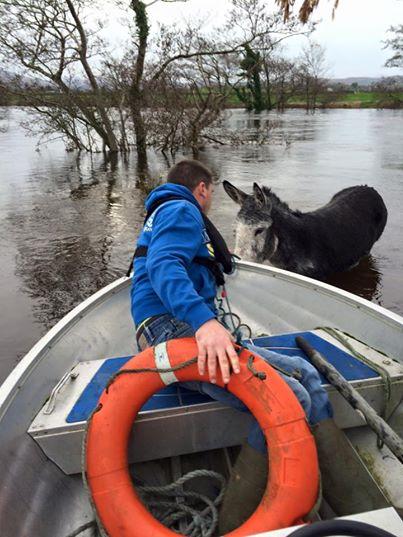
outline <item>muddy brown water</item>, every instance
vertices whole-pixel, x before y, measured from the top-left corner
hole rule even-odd
[[[134,155],[107,163],[102,155],[79,155],[66,152],[59,140],[36,152],[36,140],[25,136],[18,122],[28,117],[24,109],[7,109],[0,134],[0,245],[1,263],[0,296],[1,311],[0,320],[0,383],[21,358],[43,334],[78,303],[125,273],[143,217],[144,193],[136,187],[136,163]],[[294,209],[310,210],[326,203],[335,192],[348,186],[366,184],[375,187],[383,197],[390,214],[384,234],[374,247],[370,256],[349,272],[331,277],[330,282],[403,315],[403,243],[402,239],[403,209],[403,111],[383,110],[329,110],[310,115],[301,110],[289,110],[282,115],[272,114],[253,115],[236,109],[227,120],[232,129],[249,132],[251,138],[259,138],[269,122],[276,122],[271,145],[246,144],[240,147],[207,147],[199,157],[212,168],[221,180],[226,179],[247,191],[255,181],[269,186]],[[218,185],[211,216],[229,242],[233,245],[233,223],[237,208]],[[162,156],[150,152],[150,164],[154,175],[165,174],[168,164]]]

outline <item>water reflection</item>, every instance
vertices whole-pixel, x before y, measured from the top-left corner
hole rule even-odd
[[[357,265],[348,271],[341,273],[332,274],[324,282],[350,292],[368,300],[381,304],[382,292],[382,275],[376,260],[371,254],[361,259]]]
[[[134,177],[130,177],[130,188],[126,189],[129,178],[124,175],[124,162],[122,169],[118,159],[113,162],[100,156],[96,158],[85,156],[76,159],[75,166],[66,166],[65,180],[54,183],[52,176],[43,177],[29,201],[29,206],[15,207],[8,218],[8,227],[13,230],[17,253],[15,261],[15,273],[22,283],[22,290],[32,298],[33,312],[37,321],[47,329],[79,303],[102,287],[124,274],[123,267],[129,262],[134,240],[139,228],[139,218],[143,213],[144,193],[136,188]]]
[[[288,143],[306,141],[312,141],[317,139],[318,130],[317,127],[323,115],[317,116],[313,122],[312,116],[302,113],[295,114],[290,118],[290,114],[264,113],[257,114],[253,112],[249,113],[241,111],[231,113],[228,118],[228,123],[231,128],[238,132],[243,132],[247,139],[257,141],[262,139],[262,134],[269,133],[273,141],[278,143],[283,141],[285,137]]]
[[[9,125],[9,120],[10,114],[8,109],[4,107],[0,107],[0,133],[6,133],[8,129]]]
[[[16,274],[23,282],[24,290],[34,301],[34,314],[38,322],[49,328],[59,319],[92,293],[108,283],[108,251],[112,241],[111,237],[95,242],[86,237],[77,237],[54,239],[47,242],[26,244],[18,248],[19,252],[16,259]]]

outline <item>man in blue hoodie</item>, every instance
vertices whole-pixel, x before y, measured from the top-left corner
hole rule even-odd
[[[215,308],[216,282],[209,268],[195,261],[195,258],[212,258],[212,248],[201,213],[207,213],[210,208],[214,189],[213,179],[210,171],[198,162],[185,160],[176,165],[168,174],[167,183],[153,190],[146,200],[146,210],[163,200],[147,219],[136,247],[147,247],[147,255],[135,257],[132,291],[132,313],[137,329],[136,335],[140,349],[171,338],[166,336],[168,331],[177,338],[187,335],[195,335],[199,350],[198,365],[200,374],[204,374],[206,366],[212,383],[216,383],[217,367],[218,362],[225,383],[229,382],[231,365],[235,373],[239,373],[239,363],[231,334],[217,321]]]
[[[205,216],[210,208],[214,189],[212,173],[198,161],[183,160],[176,165],[168,172],[167,183],[154,189],[146,200],[147,217],[138,241],[135,255],[131,295],[132,313],[136,327],[136,339],[140,350],[175,338],[195,336],[198,347],[198,366],[200,374],[204,374],[206,367],[212,384],[197,382],[185,384],[239,410],[247,410],[246,406],[229,392],[215,385],[219,368],[225,383],[229,382],[231,368],[235,374],[239,372],[239,359],[234,349],[232,336],[216,318],[215,298],[217,289],[217,279],[211,269],[211,262],[217,254],[212,243],[217,244],[217,240],[209,236],[206,227],[210,224],[215,229]],[[220,516],[220,532],[225,533],[235,528],[254,511],[264,491],[267,474],[266,446],[263,434],[256,421],[250,431],[247,443],[242,448],[229,483]],[[297,357],[287,357],[253,346],[247,347],[258,353],[270,363],[288,371],[291,375],[282,375],[298,398],[312,424],[329,417],[331,413],[326,393],[321,386],[318,373],[307,361]],[[297,369],[302,376],[301,383],[291,376]]]

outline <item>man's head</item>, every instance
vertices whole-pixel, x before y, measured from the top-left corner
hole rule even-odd
[[[183,160],[173,167],[172,167],[167,176],[167,182],[181,185],[186,187],[191,191],[205,214],[209,211],[211,205],[214,188],[213,176],[210,170],[200,162],[193,160]]]

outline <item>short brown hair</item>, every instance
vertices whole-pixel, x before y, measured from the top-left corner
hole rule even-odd
[[[210,170],[200,162],[195,160],[186,159],[181,161],[171,168],[167,176],[167,182],[173,183],[185,186],[192,191],[202,182],[206,183],[207,186],[213,182],[213,176]]]

